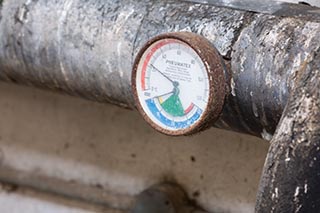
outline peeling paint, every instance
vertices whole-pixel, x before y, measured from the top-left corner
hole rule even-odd
[[[258,118],[259,116],[258,109],[255,103],[253,101],[252,103],[252,109],[254,116]]]
[[[295,192],[294,197],[297,197],[299,195],[300,187],[296,187],[296,188]]]
[[[268,72],[265,79],[265,84],[270,87],[273,85],[273,80],[270,72]]]
[[[307,194],[308,192],[308,184],[306,182],[304,185],[304,193]]]
[[[261,137],[266,140],[269,141],[271,141],[273,136],[272,134],[268,133],[266,129],[263,129],[263,132],[261,133]]]
[[[276,199],[274,198],[279,198],[279,192],[277,187],[276,186],[274,193],[272,193],[272,200]]]
[[[233,78],[231,78],[231,94],[234,96],[236,96],[235,87],[236,86]]]

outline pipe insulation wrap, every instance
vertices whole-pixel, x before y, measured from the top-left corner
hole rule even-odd
[[[19,0],[17,1],[5,1],[3,5],[3,19],[0,24],[1,46],[1,78],[19,83],[56,89],[72,94],[99,101],[115,103],[121,105],[133,107],[133,102],[130,87],[131,68],[134,56],[142,45],[151,37],[164,32],[190,30],[206,33],[214,39],[220,34],[215,44],[224,55],[230,50],[235,30],[238,26],[237,19],[242,19],[242,13],[229,11],[229,13],[222,15],[226,11],[204,6],[193,7],[190,3],[183,3],[147,1],[143,2],[131,1],[83,1],[79,0],[57,1],[31,1]],[[216,29],[222,18],[228,16],[233,17],[228,20],[227,25]],[[220,14],[219,18],[206,18],[213,14]]]
[[[148,0],[144,1],[122,0],[66,0],[62,1],[36,0],[3,0],[0,14],[0,80],[54,90],[96,101],[115,104],[129,108],[135,108],[131,90],[131,70],[135,56],[144,43],[158,34],[177,31],[189,31],[204,35],[218,50],[231,70],[227,84],[228,94],[223,112],[218,122],[214,125],[223,128],[247,133],[270,139],[279,121],[291,87],[291,77],[295,74],[297,69],[320,44],[320,23],[302,19],[277,17],[225,8],[180,1],[164,1]]]
[[[311,212],[320,212],[320,151],[320,63],[312,63],[316,58],[320,59],[320,49],[318,48],[300,68],[300,72],[294,78],[295,83],[288,103],[271,143],[260,182],[256,206],[256,212]]]

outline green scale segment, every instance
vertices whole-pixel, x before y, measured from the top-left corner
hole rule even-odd
[[[173,94],[173,95],[169,97],[166,101],[164,101],[161,105],[165,112],[166,112],[171,115],[175,117],[180,117],[185,115],[185,113],[182,104],[178,95],[177,94]]]

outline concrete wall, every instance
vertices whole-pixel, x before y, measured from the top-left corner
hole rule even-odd
[[[1,213],[60,213],[111,213],[121,213],[120,211],[112,210],[108,208],[88,204],[74,200],[59,196],[33,190],[29,188],[19,187],[9,185],[0,183],[0,207]]]
[[[164,181],[173,181],[183,186],[191,198],[195,199],[199,205],[212,212],[252,212],[259,178],[268,147],[268,143],[257,138],[216,129],[211,129],[197,136],[177,138],[167,137],[156,132],[148,126],[136,112],[122,109],[109,105],[104,105],[30,88],[0,83],[0,157],[1,161],[0,174],[0,180],[31,186],[106,205],[126,210],[130,209],[135,195],[152,185]]]

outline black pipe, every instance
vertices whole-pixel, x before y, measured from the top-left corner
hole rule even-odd
[[[281,213],[290,212],[299,212],[316,213],[320,212],[320,63],[317,62],[320,58],[320,49],[317,50],[300,68],[294,79],[295,85],[284,113],[271,144],[263,172],[258,193],[256,208],[256,212],[262,213],[267,212]]]

